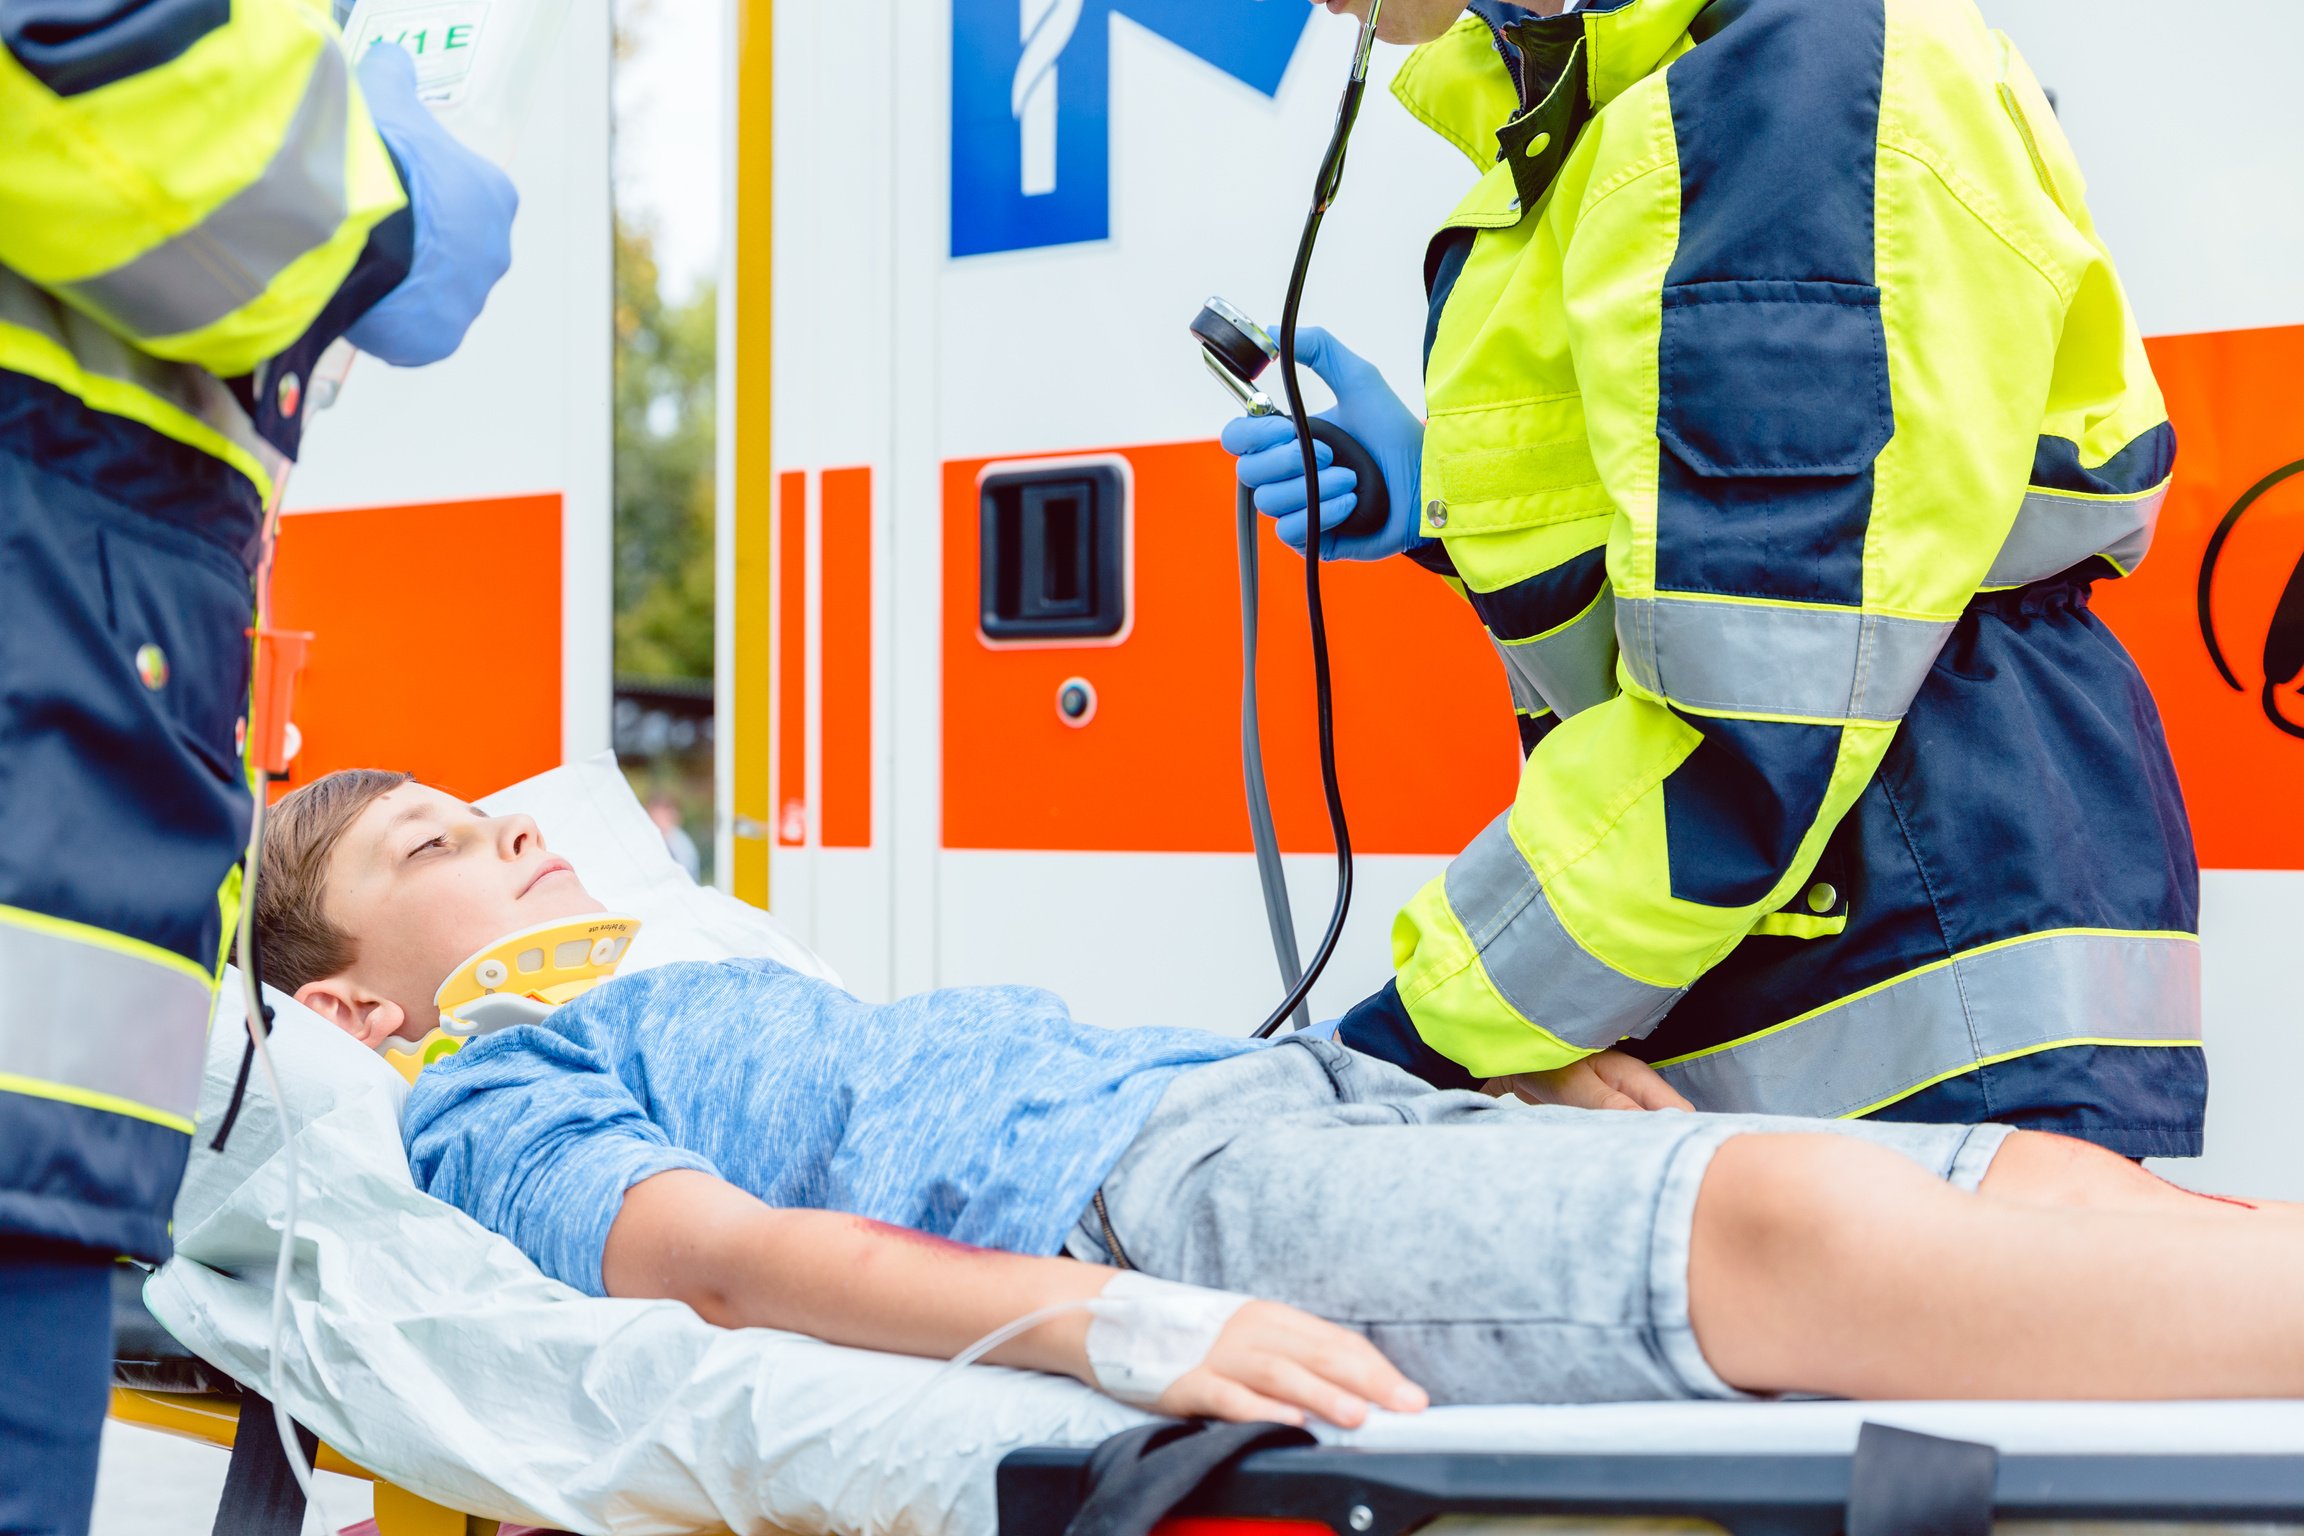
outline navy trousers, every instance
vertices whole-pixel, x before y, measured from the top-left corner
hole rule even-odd
[[[0,1412],[0,1536],[85,1536],[90,1523],[101,1435],[108,1401],[111,1356],[110,1259],[97,1250],[0,1239]]]

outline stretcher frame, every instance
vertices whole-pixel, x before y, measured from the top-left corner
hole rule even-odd
[[[1259,1451],[1213,1477],[1157,1531],[1172,1536],[1402,1536],[1446,1517],[1485,1517],[1693,1523],[1735,1536],[1838,1536],[1857,1527],[1849,1515],[1858,1454],[1546,1455],[1308,1447]],[[2054,1455],[2000,1456],[1993,1484],[1990,1521],[2059,1525],[2304,1526],[2304,1457],[2273,1455]],[[996,1472],[1000,1536],[1053,1536],[1070,1525],[1086,1495],[1091,1448],[1041,1447],[1012,1453]],[[242,1402],[223,1395],[114,1388],[113,1419],[231,1449],[236,1439]],[[393,1484],[321,1445],[314,1460],[319,1469],[372,1481],[378,1536],[497,1536],[502,1523],[441,1506]]]
[[[232,1379],[174,1339],[142,1303],[142,1268],[122,1263],[113,1269],[111,1288],[115,1359],[108,1416],[115,1421],[205,1443],[239,1457],[239,1430],[244,1409],[254,1407],[260,1435],[268,1444],[276,1434],[267,1400],[247,1393]],[[375,1486],[374,1519],[378,1536],[499,1536],[502,1522],[453,1510],[397,1486],[315,1439],[309,1447],[315,1469],[369,1481]],[[286,1510],[259,1512],[233,1507],[235,1494],[245,1494],[228,1472],[225,1504],[218,1510],[217,1531],[235,1536],[269,1536],[261,1528],[268,1513],[284,1521],[288,1536],[302,1530],[300,1495],[290,1521]]]
[[[218,1393],[171,1392],[114,1385],[108,1415],[116,1421],[199,1441],[230,1453],[236,1446],[244,1399]],[[315,1469],[370,1481],[374,1487],[374,1523],[378,1536],[498,1536],[504,1522],[454,1510],[397,1486],[321,1443],[312,1457]],[[258,1433],[268,1436],[276,1433],[268,1412],[259,1415]]]
[[[1866,1528],[1912,1536],[2018,1522],[2040,1526],[2304,1526],[2304,1455],[2001,1454],[1989,1476],[1989,1504],[1974,1511],[1982,1523],[1911,1518],[1907,1511],[1867,1521],[1852,1500],[1862,1451],[1840,1454],[1511,1454],[1433,1451],[1399,1452],[1316,1446],[1256,1451],[1210,1477],[1160,1529],[1169,1536],[1398,1536],[1447,1517],[1516,1517],[1583,1522],[1635,1521],[1652,1533],[1661,1521],[1690,1536],[1710,1530],[1745,1536],[1862,1536]],[[999,1536],[1051,1536],[1066,1529],[1087,1495],[1091,1450],[1047,1447],[1011,1453],[998,1470]]]
[[[2277,1527],[2304,1536],[2304,1404],[1815,1404],[1651,1405],[1636,1432],[1592,1419],[1639,1408],[1459,1410],[1474,1419],[1400,1421],[1371,1443],[1255,1449],[1202,1480],[1155,1536],[1400,1536],[1440,1521],[1501,1533],[1613,1526],[1631,1536],[1986,1536],[1996,1520],[2103,1533],[2113,1526]],[[296,1536],[305,1511],[275,1442],[271,1407],[170,1337],[142,1304],[140,1270],[122,1265],[112,1278],[116,1343],[113,1419],[204,1442],[233,1453],[218,1536]],[[995,1470],[997,1536],[1055,1536],[1069,1527],[1089,1492],[1095,1448],[1041,1446],[1011,1452]],[[316,1467],[373,1483],[376,1536],[516,1536],[524,1528],[438,1504],[387,1480],[305,1434]],[[1701,1415],[1767,1415],[1769,1443],[1737,1439],[1737,1426]],[[2161,1410],[2214,1409],[2184,1425]],[[259,1432],[242,1444],[240,1422],[251,1413]]]
[[[1159,1536],[1402,1536],[1440,1519],[1470,1517],[1673,1522],[1689,1536],[1708,1528],[1732,1536],[1837,1536],[1860,1528],[1850,1511],[1862,1453],[1572,1454],[1373,1450],[1317,1446],[1258,1451],[1212,1477],[1158,1529]],[[2159,1524],[2304,1528],[2304,1456],[2257,1454],[2059,1454],[1998,1455],[1992,1478],[1989,1522],[2090,1526]],[[1091,1448],[1037,1447],[1009,1454],[997,1470],[998,1536],[1052,1536],[1068,1527],[1086,1497]],[[243,1400],[225,1395],[115,1387],[110,1416],[120,1421],[230,1449],[236,1444]],[[314,1457],[317,1468],[373,1482],[378,1536],[498,1536],[502,1522],[441,1506],[381,1478],[322,1444]]]

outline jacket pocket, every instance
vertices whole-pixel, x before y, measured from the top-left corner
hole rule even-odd
[[[1995,29],[1992,35],[2000,51],[2001,69],[1997,92],[2044,190],[2068,219],[2085,206],[2085,182],[2073,151],[2059,124],[2055,110],[2030,68],[2006,33]]]
[[[111,524],[99,531],[106,617],[126,667],[139,677],[154,706],[186,748],[222,778],[236,775],[235,729],[248,700],[253,593],[250,577],[227,555],[193,538],[130,531]]]
[[[1825,478],[1853,476],[1866,470],[1894,433],[1879,289],[1870,285],[1807,281],[1737,281],[1679,284],[1662,291],[1657,436],[1692,472],[1704,477]]]
[[[1459,408],[1435,413],[1427,423],[1424,464],[1425,496],[1444,505],[1445,524],[1425,530],[1452,535],[1478,534],[1580,520],[1612,510],[1613,504],[1601,480],[1587,439],[1581,397],[1568,395],[1476,408]]]
[[[1851,849],[1853,811],[1828,840],[1818,862],[1800,888],[1784,906],[1761,917],[1751,931],[1753,935],[1812,940],[1837,936],[1846,930],[1852,914]]]

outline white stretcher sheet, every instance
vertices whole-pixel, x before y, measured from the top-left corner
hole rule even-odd
[[[765,1330],[718,1330],[678,1303],[589,1299],[542,1276],[513,1246],[412,1188],[397,1128],[405,1086],[389,1067],[298,1006],[280,998],[275,1048],[297,1122],[305,1165],[281,1392],[295,1417],[355,1461],[422,1495],[473,1513],[586,1533],[761,1532],[991,1536],[994,1468],[1008,1451],[1029,1444],[1092,1444],[1142,1417],[1067,1380],[977,1367],[919,1398],[938,1366]],[[1847,1452],[1867,1419],[1999,1445],[2006,1452],[2304,1453],[2304,1403],[1808,1403],[1449,1408],[1322,1435],[1365,1450],[1653,1454]],[[178,1256],[148,1283],[146,1300],[178,1339],[247,1384],[265,1391],[271,1271],[284,1193],[276,1114],[257,1080],[225,1154],[207,1147],[239,1060],[240,1007],[230,988],[213,1029],[196,1146],[176,1212]],[[628,966],[752,952],[820,971],[820,965],[765,915],[687,881],[607,757],[557,770],[483,803],[532,813],[601,899],[647,923]]]

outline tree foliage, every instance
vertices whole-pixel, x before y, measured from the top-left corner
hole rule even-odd
[[[618,214],[614,234],[615,344],[613,426],[614,546],[614,669],[617,675],[709,680],[713,674],[716,293],[707,283],[684,301],[666,301],[649,231]]]

